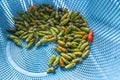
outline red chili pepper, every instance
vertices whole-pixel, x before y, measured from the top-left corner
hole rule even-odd
[[[33,5],[29,7],[28,10],[30,11],[36,7]]]
[[[89,35],[93,35],[93,30],[90,30],[89,33]]]
[[[91,43],[93,38],[93,30],[90,30],[88,36],[88,42]]]

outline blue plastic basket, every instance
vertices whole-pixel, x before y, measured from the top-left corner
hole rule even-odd
[[[0,80],[120,80],[120,0],[0,0]],[[6,35],[9,33],[5,31],[8,28],[13,28],[14,21],[12,19],[13,16],[16,16],[16,12],[19,10],[23,10],[26,11],[29,6],[35,4],[41,4],[44,3],[52,4],[56,7],[68,8],[70,10],[68,11],[76,10],[81,12],[86,18],[89,24],[90,29],[94,30],[94,38],[93,43],[89,46],[91,46],[91,51],[87,59],[86,59],[80,64],[79,64],[74,68],[69,70],[65,70],[57,69],[56,73],[54,74],[46,74],[45,69],[48,68],[47,63],[47,62],[49,58],[52,54],[58,54],[53,50],[53,45],[57,45],[56,44],[55,42],[51,43],[46,43],[38,48],[37,49],[33,47],[33,48],[29,50],[25,49],[25,43],[23,42],[24,43],[23,48],[20,48],[10,41],[6,39]]]

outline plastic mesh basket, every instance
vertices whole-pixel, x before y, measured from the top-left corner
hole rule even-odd
[[[120,80],[120,0],[0,0],[0,80]],[[94,29],[94,40],[92,44],[89,46],[91,46],[91,50],[90,54],[87,59],[86,59],[80,64],[79,64],[74,68],[69,70],[65,70],[57,69],[56,73],[54,74],[47,74],[44,72],[47,67],[48,69],[47,62],[49,58],[52,54],[58,54],[53,50],[53,45],[57,45],[55,42],[51,43],[46,43],[38,48],[37,49],[33,47],[33,48],[29,50],[25,49],[25,44],[23,41],[24,47],[20,48],[10,41],[9,42],[6,38],[7,33],[8,34],[6,31],[7,28],[13,28],[14,21],[12,19],[13,16],[15,16],[17,11],[20,10],[27,10],[28,7],[33,4],[41,4],[44,3],[52,4],[56,7],[62,7],[62,8],[66,7],[70,10],[68,11],[76,10],[81,12],[86,18],[89,24],[89,26],[93,31]]]

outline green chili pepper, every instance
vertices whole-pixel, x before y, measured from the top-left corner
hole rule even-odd
[[[78,43],[76,42],[67,42],[66,45],[66,47],[70,47],[74,48],[77,47]]]
[[[48,21],[53,28],[55,26],[54,22],[50,19]]]
[[[45,36],[47,34],[39,33],[40,32],[36,33],[39,35],[37,36]]]
[[[49,42],[56,41],[56,37],[51,37],[53,38],[48,39]]]
[[[72,29],[74,31],[81,31],[80,28],[76,27],[78,26],[73,26]]]
[[[39,23],[46,24],[46,22],[42,20],[39,20]],[[46,25],[40,25],[40,27],[44,27]]]
[[[22,47],[22,43],[17,39],[13,39],[13,42],[17,45],[21,47]]]
[[[12,19],[16,21],[22,21],[24,20],[20,17],[13,17]]]
[[[68,53],[69,56],[74,59],[76,58],[76,55],[72,53]]]
[[[51,68],[49,68],[45,71],[48,73],[55,72],[55,70],[52,66]]]
[[[75,48],[79,45],[78,44],[77,42],[71,42],[73,48]]]
[[[79,52],[81,50],[77,49],[68,49],[69,52]]]
[[[78,46],[77,48],[80,49],[80,48],[82,45],[82,44],[86,42],[86,40],[82,40]]]
[[[74,37],[67,37],[66,40],[66,42],[70,42],[73,41]]]
[[[72,19],[79,15],[79,12],[73,12],[71,15],[71,19]]]
[[[76,56],[80,56],[84,53],[80,52],[73,52],[73,54],[75,54]]]
[[[76,42],[71,42],[72,45],[78,45],[78,43]]]
[[[27,49],[31,47],[33,44],[35,40],[34,38],[31,40],[30,41],[27,45],[26,47]]]
[[[48,19],[49,17],[49,16],[42,13],[39,14],[45,19]]]
[[[58,35],[58,37],[63,37],[64,34],[64,30],[62,30]]]
[[[21,37],[21,39],[24,39],[22,40],[28,39],[26,38],[30,35],[28,34],[26,35]]]
[[[30,19],[30,21],[33,23],[35,23],[35,18],[34,20],[31,16]]]
[[[68,17],[70,17],[71,19],[71,17],[74,12],[73,11],[71,12],[70,13]]]
[[[74,35],[75,38],[82,38],[82,35]]]
[[[29,25],[27,21],[24,21],[25,26],[26,26],[28,29]]]
[[[41,39],[37,42],[35,46],[37,47],[41,45],[43,43],[49,40],[46,40],[48,39],[43,38]]]
[[[68,55],[64,53],[60,53],[62,57],[63,56],[65,59],[69,60],[73,59]]]
[[[79,28],[80,26],[81,28],[80,24],[81,23],[74,23],[72,24]]]
[[[28,15],[29,15],[31,19],[36,20],[37,19],[32,13],[28,13]]]
[[[67,27],[67,30],[65,31],[65,35],[71,32],[72,28],[72,26]]]
[[[88,50],[87,50],[83,53],[82,58],[83,58],[87,57],[90,51]]]
[[[39,31],[39,33],[42,33],[46,35],[50,35],[52,33],[49,31]]]
[[[83,15],[82,16],[82,21],[85,23],[87,23],[87,21]]]
[[[15,24],[24,25],[24,22],[20,21],[15,21]]]
[[[53,35],[46,35],[42,38],[49,39],[53,37]]]
[[[81,17],[81,15],[78,15],[72,19],[76,20],[79,20]]]
[[[66,35],[68,37],[74,37],[76,35],[73,33]]]
[[[40,29],[44,31],[45,30],[49,30],[49,27],[45,26],[39,27],[42,28]]]
[[[82,40],[80,38],[76,38],[72,41],[76,42],[80,42]]]
[[[47,7],[45,7],[45,12],[46,10],[49,14],[50,13],[50,9]]]
[[[53,36],[54,34],[54,36],[58,34],[51,28],[50,30]]]
[[[60,31],[62,31],[61,26],[57,25],[56,24],[56,28]]]
[[[72,46],[71,42],[67,42],[65,46],[68,47],[72,47]]]
[[[50,27],[57,33],[59,33],[59,30],[56,28],[54,27]]]
[[[83,44],[82,44],[80,48],[80,51],[82,51],[90,44],[87,42]]]
[[[57,51],[59,53],[63,52],[56,46],[54,46],[55,51]]]
[[[37,33],[35,31],[33,35],[34,36],[36,41],[38,41],[39,37]]]
[[[17,30],[21,30],[26,31],[26,28],[21,25],[17,27],[15,26]]]
[[[52,65],[52,64],[55,60],[56,59],[56,55],[52,55],[49,59],[48,64],[48,66]]]
[[[22,20],[20,21],[24,21],[25,20],[30,23],[29,17],[24,15],[21,16]]]
[[[63,38],[65,37],[59,37],[56,39],[61,40],[65,39]]]
[[[66,40],[66,42],[72,42],[75,38],[74,37],[64,36],[64,37]]]
[[[52,66],[57,66],[55,65],[59,64],[59,59],[61,58],[57,57],[56,58],[54,62],[53,62]]]
[[[82,60],[82,58],[76,58],[78,59],[74,59],[70,62],[75,63],[83,61]]]
[[[74,67],[76,64],[77,63],[71,63],[67,65],[66,64],[65,69],[69,69]]]
[[[60,23],[61,26],[65,25],[69,22],[70,18],[66,18],[68,19],[65,19],[62,21]]]
[[[15,35],[19,36],[23,33],[25,32],[23,31],[17,31],[16,33],[15,31]]]
[[[17,14],[22,15],[24,15],[26,13],[22,11],[18,11]]]
[[[89,32],[89,28],[85,27],[83,27],[80,28],[82,31]]]
[[[39,16],[39,12],[37,11],[35,11],[34,14],[37,18]]]
[[[70,62],[66,59],[63,57],[61,57],[65,64],[69,64]]]
[[[15,39],[18,39],[18,37],[13,35],[7,35],[8,40],[9,39],[13,39],[11,40]]]
[[[54,18],[54,17],[56,13],[56,11],[53,11],[50,16],[50,18]]]
[[[83,22],[82,23],[80,19],[77,19],[72,22],[82,24]],[[77,18],[77,17],[76,16],[76,18]],[[74,19],[75,19],[75,18],[74,17]]]
[[[87,23],[84,23],[80,24],[80,26],[85,27],[87,27]]]
[[[33,34],[30,34],[26,40],[27,44],[33,37]]]
[[[14,24],[14,25],[17,29],[22,25],[19,24]]]
[[[28,33],[26,32],[25,32],[21,34],[20,37],[22,40],[22,37],[26,35]]]
[[[56,20],[53,20],[54,24],[57,24],[57,26],[60,22]],[[58,27],[58,29],[59,29],[59,28]]]
[[[90,48],[89,44],[85,49],[86,50],[88,50]]]

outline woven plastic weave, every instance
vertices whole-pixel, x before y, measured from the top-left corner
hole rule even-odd
[[[120,0],[0,0],[0,80],[120,80]],[[29,6],[35,4],[41,4],[43,3],[52,4],[56,7],[68,8],[70,12],[71,11],[76,10],[81,12],[86,18],[88,22],[90,29],[94,30],[94,38],[93,43],[89,46],[91,46],[91,51],[88,57],[80,64],[79,64],[74,68],[69,70],[65,70],[57,69],[55,74],[46,74],[45,69],[48,68],[47,63],[47,62],[49,58],[52,54],[56,54],[58,53],[54,51],[53,46],[58,44],[54,43],[56,42],[50,43],[46,43],[41,46],[38,48],[33,47],[33,48],[29,50],[25,49],[25,44],[23,41],[23,48],[20,48],[17,46],[12,42],[8,40],[7,41],[6,35],[9,33],[5,30],[8,28],[13,28],[14,21],[12,19],[13,16],[16,16],[16,12],[19,10],[23,10],[26,11]]]

